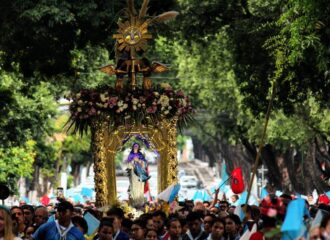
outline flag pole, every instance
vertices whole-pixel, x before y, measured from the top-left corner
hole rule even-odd
[[[249,183],[247,196],[245,205],[247,206],[248,204],[249,199],[255,175],[256,175],[257,169],[259,165],[261,153],[265,140],[267,128],[269,120],[270,114],[275,96],[276,88],[276,82],[277,81],[273,82],[272,90],[272,94],[270,99],[269,102],[265,118],[265,122],[261,139],[259,144],[257,153],[256,158],[253,169],[252,176]]]

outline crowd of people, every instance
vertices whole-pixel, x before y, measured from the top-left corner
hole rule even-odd
[[[250,239],[254,240],[263,239],[292,239],[285,236],[285,231],[281,230],[286,220],[290,203],[297,200],[292,196],[284,194],[279,197],[270,194],[262,200],[259,206],[242,205],[238,206],[231,205],[225,199],[219,200],[217,190],[214,199],[210,202],[193,201],[188,200],[170,206],[165,203],[152,204],[148,203],[141,207],[141,214],[134,214],[120,205],[106,209],[98,209],[91,203],[84,205],[79,204],[75,205],[64,199],[60,199],[56,205],[40,206],[23,205],[10,207],[0,206],[0,240],[18,240],[22,239],[29,240],[79,240],[83,239],[92,240],[143,240],[141,239],[152,240],[158,239],[163,240],[229,240]],[[308,209],[301,215],[294,215],[291,222],[300,222],[305,228],[295,239],[330,239],[330,208],[329,203],[323,196],[316,204],[311,205],[304,199],[302,207]],[[88,213],[100,222],[94,232],[88,234],[89,222],[83,217]]]

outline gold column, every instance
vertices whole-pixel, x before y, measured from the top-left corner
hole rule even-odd
[[[115,165],[116,150],[115,153],[114,151],[117,147],[118,146],[112,147],[115,149],[111,149],[110,144],[109,145],[110,138],[114,137],[113,135],[112,137],[112,132],[108,132],[106,136],[105,146],[107,146],[106,166],[107,168],[107,179],[106,177],[107,185],[107,190],[108,188],[107,196],[108,204],[112,205],[116,203],[117,201],[116,178]]]
[[[108,203],[107,198],[108,194],[107,187],[107,182],[106,171],[107,173],[106,163],[105,158],[106,160],[105,138],[106,132],[108,128],[107,123],[104,119],[100,118],[94,118],[91,124],[92,155],[94,163],[94,172],[95,176],[94,177],[96,196],[96,206],[99,207],[106,206]]]
[[[173,117],[175,118],[170,119],[168,125],[169,123],[168,130],[168,157],[167,182],[167,186],[171,185],[178,182],[177,175],[177,169],[178,165],[177,156],[177,117]]]
[[[158,183],[158,191],[160,192],[166,189],[170,185],[178,182],[177,175],[177,168],[178,164],[177,159],[177,142],[176,144],[177,138],[177,129],[176,131],[177,118],[175,117],[169,120],[167,119],[162,120],[161,126],[162,132],[162,137],[166,144],[166,148],[160,152],[160,162],[158,166],[158,174],[159,178]]]

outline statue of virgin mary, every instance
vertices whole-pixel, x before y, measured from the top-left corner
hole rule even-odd
[[[129,154],[126,162],[127,164],[127,170],[128,172],[130,185],[129,190],[130,198],[132,202],[132,205],[142,205],[145,201],[144,196],[144,192],[145,182],[151,177],[148,175],[147,166],[147,161],[144,156],[141,152],[140,146],[138,143],[134,143],[131,150],[130,154]]]

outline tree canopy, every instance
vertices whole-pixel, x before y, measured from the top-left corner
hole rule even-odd
[[[269,174],[270,181],[289,191],[307,192],[314,188],[321,191],[329,186],[316,175],[328,174],[318,167],[323,162],[329,163],[330,119],[329,108],[330,80],[329,76],[330,32],[330,4],[325,0],[286,1],[274,0],[231,0],[227,1],[207,0],[200,1],[194,0],[161,1],[151,0],[148,14],[152,15],[173,9],[181,12],[177,20],[152,31],[157,38],[147,55],[171,65],[171,73],[156,81],[165,81],[182,88],[188,93],[196,109],[196,124],[190,127],[186,132],[193,136],[195,142],[202,146],[212,164],[222,156],[231,169],[237,165],[244,165],[248,174],[258,146],[266,109],[271,95],[271,86],[275,84],[276,93],[262,158],[264,164],[270,169]],[[115,59],[113,35],[117,28],[116,24],[125,6],[125,1],[47,1],[15,0],[4,2],[0,7],[0,93],[3,100],[0,104],[0,142],[1,164],[17,158],[27,159],[26,164],[42,169],[44,176],[55,179],[58,170],[68,164],[78,165],[89,160],[89,148],[88,139],[84,139],[82,145],[77,145],[78,137],[62,132],[63,120],[68,116],[59,116],[58,102],[71,91],[113,84],[113,80],[97,70]],[[279,177],[285,171],[289,171],[289,181]],[[0,180],[10,177],[17,179],[8,171]],[[18,177],[23,172],[16,168]],[[135,4],[140,5],[142,1],[137,0]],[[297,174],[293,173],[294,168],[298,170]]]

